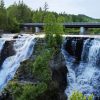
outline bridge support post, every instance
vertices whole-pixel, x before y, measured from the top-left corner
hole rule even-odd
[[[84,27],[80,27],[80,35],[86,35],[87,33],[87,31],[88,29]]]
[[[39,27],[35,27],[35,33],[39,33],[40,32],[40,28]]]
[[[28,31],[28,27],[24,27],[24,32],[27,32]]]
[[[30,33],[32,33],[32,27],[30,27],[29,30]]]

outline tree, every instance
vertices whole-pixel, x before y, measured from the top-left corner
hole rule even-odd
[[[46,15],[44,21],[45,25],[44,28],[46,34],[46,38],[48,45],[49,46],[57,49],[57,46],[60,46],[62,41],[62,36],[61,36],[64,32],[63,31],[63,27],[62,23],[64,22],[64,18],[63,17],[59,17],[56,19],[55,15],[51,13],[50,13]]]
[[[17,20],[21,23],[28,22],[32,22],[31,18],[32,20],[32,13],[30,8],[28,8],[28,6],[23,3],[23,0],[22,2],[20,1],[17,7],[17,12],[16,16]]]
[[[7,10],[9,15],[10,16],[15,17],[18,22],[21,23],[28,22],[32,22],[32,12],[30,8],[27,8],[29,7],[22,2],[24,1],[21,2],[20,0],[18,4],[14,3],[13,5],[9,6]]]
[[[45,13],[48,9],[48,5],[47,2],[45,2],[44,7],[44,8]]]
[[[57,18],[57,20],[55,32],[56,36],[55,34],[56,44],[60,46],[61,46],[62,42],[62,34],[64,34],[64,28],[63,24],[65,21],[64,17],[60,16]]]
[[[7,31],[14,32],[19,32],[19,22],[17,18],[17,11],[18,13],[17,4],[15,2],[14,4],[8,7],[7,9],[8,23],[7,27]]]
[[[6,10],[4,6],[4,1],[2,0],[0,0],[0,29],[2,30],[6,30],[7,24],[7,14]]]
[[[4,1],[2,0],[0,0],[0,8],[4,9]]]
[[[55,16],[51,13],[49,13],[45,16],[44,20],[45,26],[44,25],[44,29],[46,36],[46,40],[49,48],[50,47],[54,47],[55,45],[55,40],[53,36],[55,33],[55,28],[56,20]]]
[[[19,27],[20,23],[32,22],[32,12],[30,8],[27,8],[29,7],[22,2],[24,1],[19,1],[19,3],[17,4],[15,3],[7,8],[8,21],[8,25],[7,30],[13,32],[19,32]]]
[[[43,12],[41,7],[40,6],[39,10],[33,12],[33,16],[32,21],[35,22],[39,23],[43,22],[43,16],[44,12]]]

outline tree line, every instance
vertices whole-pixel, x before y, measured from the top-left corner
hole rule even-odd
[[[100,19],[96,19],[83,15],[79,14],[81,15],[76,15],[66,14],[65,12],[61,13],[52,12],[48,11],[48,7],[49,8],[47,3],[45,3],[43,8],[40,7],[39,9],[35,10],[33,10],[26,5],[23,1],[23,0],[21,1],[19,0],[19,3],[13,2],[15,3],[11,5],[7,8],[6,8],[3,0],[0,0],[0,30],[3,30],[7,32],[12,32],[12,33],[21,31],[20,30],[20,23],[25,23],[29,22],[27,23],[35,22],[39,23],[44,22],[44,20],[45,16],[49,14],[53,14],[55,18],[63,17],[63,22],[95,22],[100,21]]]

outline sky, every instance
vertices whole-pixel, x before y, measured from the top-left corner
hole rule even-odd
[[[48,4],[48,7],[50,11],[54,11],[59,13],[64,12],[66,12],[68,14],[76,14],[74,15],[80,14],[84,14],[91,17],[96,18],[100,18],[100,0],[23,0],[25,4],[27,4],[30,8],[34,10],[39,8],[40,7],[44,8],[43,7],[45,2],[49,3]],[[5,4],[6,8],[7,7],[15,2],[19,3],[17,2],[20,0],[4,0]]]

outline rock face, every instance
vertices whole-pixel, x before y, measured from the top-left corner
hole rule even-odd
[[[68,71],[66,65],[65,60],[61,52],[57,53],[59,54],[54,55],[53,59],[50,61],[50,66],[52,70],[52,78],[56,83],[58,87],[57,86],[59,93],[59,100],[66,100],[67,98],[65,94],[64,93],[65,90],[67,85],[67,78],[66,78]]]
[[[16,35],[12,38],[14,39],[18,38],[18,35]]]
[[[15,53],[14,49],[13,48],[13,42],[15,41],[6,41],[4,45],[2,51],[1,49],[0,58],[0,69],[3,63],[6,58],[14,55]]]
[[[82,37],[78,38],[77,37],[71,38],[67,37],[66,40],[66,44],[65,42],[64,48],[68,53],[76,59],[76,62],[79,62],[81,60],[81,56],[83,48],[84,42],[87,38],[80,38]]]

